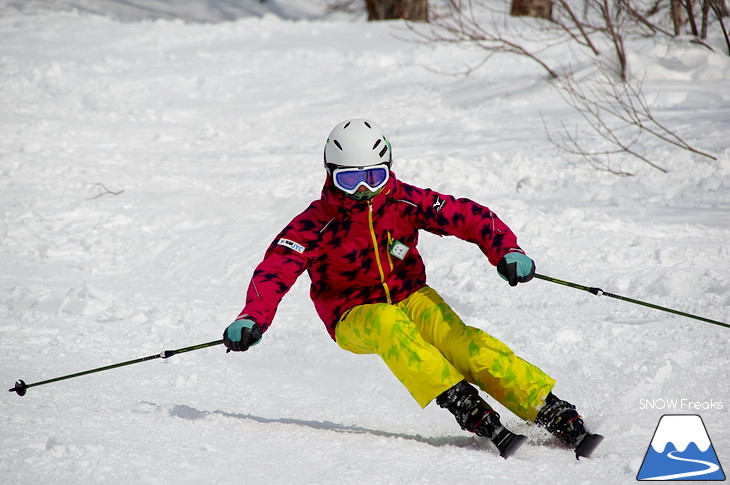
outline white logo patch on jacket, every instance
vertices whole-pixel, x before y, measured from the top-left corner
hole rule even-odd
[[[446,200],[441,200],[440,196],[437,196],[435,201],[432,207],[434,207],[433,208],[437,214],[440,213],[446,203]]]
[[[277,244],[287,247],[301,254],[302,253],[304,252],[305,248],[304,246],[291,240],[283,238],[280,238]]]

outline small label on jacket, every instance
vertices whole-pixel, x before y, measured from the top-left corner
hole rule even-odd
[[[410,248],[404,244],[399,241],[394,240],[391,245],[389,249],[390,254],[399,259],[403,260]]]
[[[305,249],[306,248],[302,245],[291,240],[283,238],[279,238],[278,244],[289,248],[299,253],[303,253]]]

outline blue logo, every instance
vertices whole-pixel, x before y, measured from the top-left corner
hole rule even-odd
[[[663,481],[667,480],[722,481],[726,478],[700,415],[664,415],[660,419],[637,476],[637,480]]]

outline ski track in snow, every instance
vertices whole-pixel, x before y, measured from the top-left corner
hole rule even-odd
[[[628,44],[658,117],[719,158],[713,162],[646,140],[642,145],[670,171],[665,175],[627,159],[616,160],[638,176],[622,178],[592,170],[556,151],[546,139],[541,120],[571,126],[579,121],[526,60],[499,56],[467,77],[438,75],[481,60],[481,53],[446,45],[429,46],[400,41],[409,34],[401,22],[373,23],[316,13],[311,2],[278,2],[278,8],[309,20],[286,20],[270,15],[206,24],[164,19],[173,8],[161,0],[152,3],[162,20],[144,20],[134,3],[105,1],[94,8],[126,7],[109,19],[83,2],[56,2],[50,12],[39,2],[0,2],[0,372],[8,389],[18,377],[29,383],[217,339],[242,306],[250,273],[274,235],[319,193],[324,177],[320,158],[325,137],[335,123],[350,117],[369,117],[381,124],[393,143],[396,173],[402,180],[485,203],[512,227],[540,273],[725,322],[730,319],[730,63],[718,32],[711,40],[717,52],[682,41],[670,46],[641,39]],[[486,329],[558,379],[555,394],[578,405],[589,426],[607,437],[592,459],[578,461],[546,435],[496,406],[509,428],[527,434],[530,441],[510,460],[501,460],[491,446],[461,431],[448,413],[433,405],[421,410],[377,358],[347,354],[330,341],[309,300],[306,275],[291,290],[261,345],[244,354],[228,354],[216,347],[30,389],[24,398],[5,391],[0,400],[0,482],[25,484],[450,483],[633,483],[659,417],[670,410],[640,408],[642,398],[723,402],[723,409],[684,409],[702,415],[721,463],[730,463],[727,329],[540,281],[509,288],[476,248],[455,239],[423,234],[421,245],[431,283],[469,324]],[[191,1],[177,11],[183,19],[223,20]]]

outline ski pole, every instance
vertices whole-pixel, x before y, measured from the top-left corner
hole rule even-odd
[[[24,396],[28,388],[77,377],[125,366],[159,358],[166,359],[174,355],[222,344],[223,339],[174,350],[165,350],[159,354],[152,355],[128,361],[67,375],[30,384],[26,384],[23,380],[18,380],[13,388],[7,390],[10,392],[15,392],[20,396]]]
[[[539,279],[589,292],[598,296],[602,295],[640,305],[659,310],[678,315],[699,320],[724,327],[730,328],[729,324],[699,316],[672,309],[638,300],[622,296],[607,292],[599,288],[586,286],[554,278],[536,273],[534,276]]]

